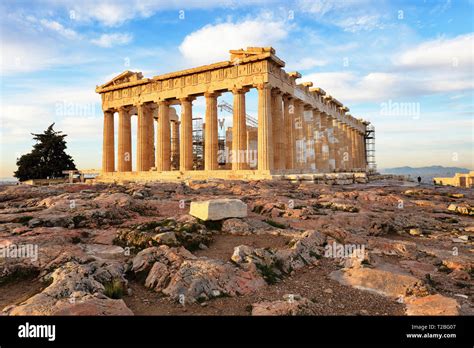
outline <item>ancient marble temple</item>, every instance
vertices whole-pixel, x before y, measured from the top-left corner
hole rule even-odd
[[[97,87],[96,92],[101,94],[104,117],[102,170],[100,180],[152,180],[198,178],[269,179],[289,174],[343,172],[365,172],[367,165],[364,135],[369,123],[348,114],[349,108],[320,88],[314,88],[312,82],[297,84],[296,80],[302,77],[298,72],[289,72],[284,71],[285,62],[276,56],[274,48],[269,47],[249,47],[245,49],[230,50],[230,60],[144,79],[141,72],[126,71],[107,83]],[[226,153],[232,154],[223,161],[218,153],[223,151],[218,134],[218,97],[224,92],[233,92],[233,121],[223,145]],[[200,139],[193,128],[193,101],[200,96],[204,96],[206,105],[204,121]],[[252,89],[258,89],[258,112],[254,126],[250,126],[246,109],[246,95]],[[138,119],[136,149],[132,149],[131,117],[136,115]],[[118,117],[118,140],[114,136],[114,117]],[[195,165],[199,159],[198,146],[202,146],[202,167]],[[136,156],[136,170],[132,171],[132,156]],[[173,105],[180,105],[181,115],[177,115]],[[251,152],[255,155],[255,163],[250,164]]]

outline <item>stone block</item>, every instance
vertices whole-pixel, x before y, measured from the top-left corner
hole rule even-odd
[[[215,200],[192,202],[190,208],[190,215],[205,221],[212,220],[214,221],[229,218],[241,218],[247,216],[247,205],[241,201],[237,199],[215,199]]]

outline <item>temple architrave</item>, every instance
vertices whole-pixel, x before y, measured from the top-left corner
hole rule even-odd
[[[105,181],[126,180],[171,180],[220,178],[225,179],[270,179],[292,174],[328,173],[337,172],[364,172],[368,169],[364,136],[368,122],[351,116],[347,107],[320,88],[314,88],[312,82],[296,83],[302,74],[284,71],[285,62],[276,56],[273,47],[249,47],[245,49],[230,50],[230,60],[199,67],[146,78],[139,72],[126,71],[105,84],[97,87],[95,91],[101,95],[104,117],[102,171],[97,179]],[[226,131],[225,141],[218,138],[218,97],[225,92],[233,92],[233,123]],[[254,126],[249,125],[249,117],[246,112],[246,94],[252,89],[258,89],[258,116]],[[206,109],[200,137],[194,128],[193,102],[199,96],[205,97]],[[134,115],[138,116],[136,149],[132,149],[131,119]],[[114,136],[114,117],[118,118],[118,140]],[[181,105],[181,116],[177,116],[174,105]],[[132,171],[132,157],[136,155],[136,171]]]

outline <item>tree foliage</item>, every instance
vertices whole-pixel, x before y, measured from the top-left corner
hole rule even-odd
[[[53,129],[54,122],[41,134],[36,134],[32,133],[33,139],[37,141],[31,152],[20,157],[17,161],[18,170],[13,175],[21,181],[32,179],[36,179],[55,178],[65,176],[61,171],[68,170],[75,170],[76,167],[72,158],[65,151],[67,147],[64,139],[67,135]]]

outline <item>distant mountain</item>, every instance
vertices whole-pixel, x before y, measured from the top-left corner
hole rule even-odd
[[[402,167],[390,168],[379,169],[380,174],[389,174],[404,175],[409,176],[416,179],[419,175],[422,179],[422,182],[428,183],[432,183],[434,177],[451,177],[455,175],[455,173],[468,173],[470,170],[466,168],[458,167],[445,167],[437,165],[435,166],[420,167],[416,168],[407,166]]]

